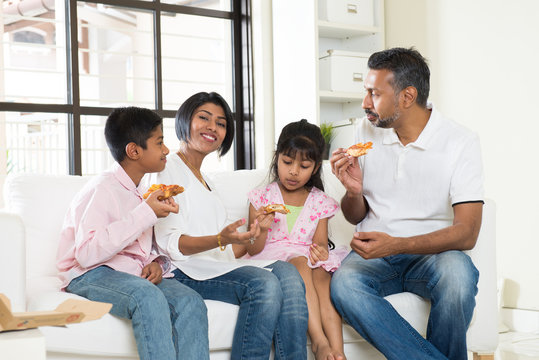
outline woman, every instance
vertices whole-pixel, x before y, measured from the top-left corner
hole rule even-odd
[[[176,114],[176,132],[181,145],[179,151],[168,156],[165,170],[152,178],[152,183],[181,184],[185,189],[184,193],[176,198],[181,212],[163,219],[155,227],[156,238],[160,251],[168,255],[176,268],[173,273],[177,280],[197,291],[203,298],[235,304],[240,307],[234,335],[231,359],[269,359],[272,340],[275,341],[275,359],[306,359],[307,307],[303,282],[293,265],[281,261],[273,262],[239,261],[235,258],[243,255],[241,249],[260,233],[259,224],[251,224],[248,231],[241,233],[236,229],[245,223],[244,218],[228,224],[226,210],[210,183],[200,171],[203,160],[209,154],[217,150],[221,157],[231,148],[234,135],[234,121],[229,106],[219,94],[201,92],[192,96],[183,103]],[[272,269],[268,271],[260,266]]]

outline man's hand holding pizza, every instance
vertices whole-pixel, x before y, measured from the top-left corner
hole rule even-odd
[[[332,154],[330,161],[332,172],[344,186],[348,193],[356,195],[362,194],[363,190],[363,186],[362,179],[363,177],[361,169],[359,166],[358,158],[347,155],[347,149],[341,148],[337,148]]]

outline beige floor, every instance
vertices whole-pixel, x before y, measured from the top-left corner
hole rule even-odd
[[[509,332],[507,333],[501,333],[499,337],[499,342],[498,349],[495,355],[495,360],[539,360],[539,333],[523,333]]]

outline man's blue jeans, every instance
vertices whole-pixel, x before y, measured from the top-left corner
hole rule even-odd
[[[140,359],[148,360],[179,359],[209,359],[208,324],[206,306],[199,294],[173,279],[163,279],[157,286],[145,279],[112,269],[106,266],[100,266],[72,280],[65,291],[79,295],[91,300],[112,303],[111,314],[122,318],[131,319]]]
[[[337,310],[350,325],[389,359],[467,359],[466,333],[473,314],[479,274],[469,257],[461,251],[449,251],[433,255],[397,255],[384,258],[366,260],[352,250],[333,276],[331,283],[331,296]],[[383,297],[400,292],[409,292],[414,293],[431,301],[431,309],[427,327],[427,336],[426,340],[405,320],[396,311]]]
[[[174,272],[175,278],[179,281],[195,290],[205,299],[216,300],[232,304],[239,305],[239,312],[234,334],[231,359],[268,360],[270,353],[273,338],[275,347],[275,358],[283,360],[297,360],[306,359],[306,338],[308,314],[305,296],[305,288],[302,279],[294,266],[285,262],[278,261],[268,266],[273,271],[251,266],[238,268],[228,273],[208,280],[198,281],[190,278],[177,268]]]

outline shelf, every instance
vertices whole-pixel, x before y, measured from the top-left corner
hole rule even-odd
[[[354,102],[363,102],[364,93],[337,92],[325,90],[320,90],[319,93],[320,101],[323,102],[343,103]]]
[[[319,19],[318,24],[319,36],[321,37],[342,39],[360,36],[372,35],[381,32],[381,28],[374,26],[361,26],[346,24],[336,23],[320,20]]]

